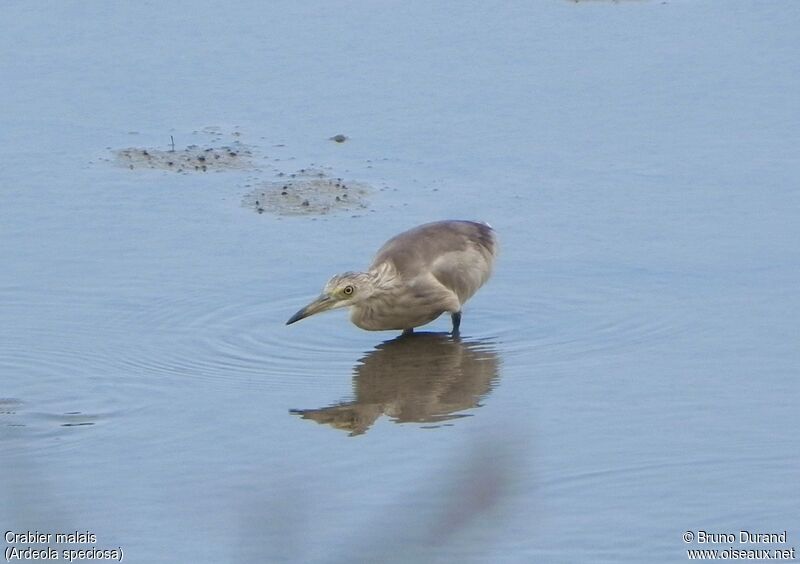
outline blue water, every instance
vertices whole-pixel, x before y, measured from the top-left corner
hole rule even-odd
[[[320,3],[150,4],[66,2],[45,6],[11,2],[0,25],[0,117],[0,453],[0,527],[4,531],[93,532],[98,549],[121,547],[130,562],[686,562],[685,530],[787,532],[787,547],[799,545],[799,480],[800,253],[798,4],[789,2],[558,2],[509,5]],[[283,325],[335,272],[364,268],[383,241],[410,226],[441,218],[482,219],[496,227],[502,247],[494,277],[466,306],[460,342],[442,335],[450,322],[443,317],[412,340],[357,330],[341,312]],[[241,205],[255,185],[312,165],[375,188],[364,213],[285,217]],[[205,173],[128,169],[115,163],[113,151],[129,147],[169,149],[171,135],[178,146],[245,143],[255,155],[249,168]]]

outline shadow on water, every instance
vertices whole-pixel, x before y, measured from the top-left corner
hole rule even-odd
[[[327,496],[315,495],[316,484],[302,483],[290,475],[249,492],[240,509],[240,533],[233,545],[238,552],[238,562],[262,562],[267,555],[270,562],[313,562],[328,563],[379,562],[385,564],[403,564],[411,562],[489,562],[487,555],[495,551],[508,527],[508,517],[515,514],[514,505],[521,479],[534,471],[527,463],[519,442],[521,438],[510,424],[501,427],[489,425],[482,433],[460,443],[444,461],[420,474],[412,470],[409,476],[415,478],[398,485],[384,485],[392,510],[387,512],[386,506],[368,503],[365,513],[358,512],[365,506],[362,495],[371,496],[369,489],[356,484],[357,495],[336,508],[341,514],[358,515],[332,539],[322,524],[327,517],[319,511],[330,501]],[[524,501],[529,522],[538,522],[540,518],[538,494],[533,490],[531,498]]]
[[[349,432],[351,437],[365,433],[382,414],[399,423],[427,423],[436,426],[446,421],[468,416],[464,411],[479,406],[481,399],[487,396],[496,384],[499,372],[499,359],[492,343],[484,340],[462,340],[447,333],[414,333],[383,342],[359,361],[354,370],[353,383],[354,399],[318,409],[292,409],[290,413]]]

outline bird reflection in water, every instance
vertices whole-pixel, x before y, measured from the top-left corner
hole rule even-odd
[[[446,421],[468,416],[463,411],[480,406],[480,400],[489,394],[498,379],[499,361],[492,343],[484,340],[462,340],[445,333],[411,333],[382,343],[360,360],[354,369],[353,384],[355,399],[323,408],[289,410],[293,414],[349,432],[350,436],[363,435],[383,413],[398,423],[418,422],[438,425]]]

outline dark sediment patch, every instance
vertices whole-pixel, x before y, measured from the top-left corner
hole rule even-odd
[[[151,148],[126,148],[113,151],[117,164],[130,169],[145,169],[168,170],[183,173],[217,171],[235,169],[246,169],[252,167],[252,152],[248,146],[237,143],[226,146],[212,147],[203,147],[196,145],[191,145],[181,150],[163,150]]]
[[[352,212],[368,208],[368,198],[372,190],[367,184],[335,178],[320,170],[312,169],[303,169],[297,173],[281,176],[281,180],[262,183],[243,197],[243,205],[251,208],[260,213],[266,212],[278,215],[322,215],[338,212]]]

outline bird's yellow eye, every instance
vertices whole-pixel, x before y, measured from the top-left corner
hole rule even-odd
[[[344,287],[343,292],[345,295],[349,296],[353,294],[354,290],[354,289],[352,285],[348,285]]]

